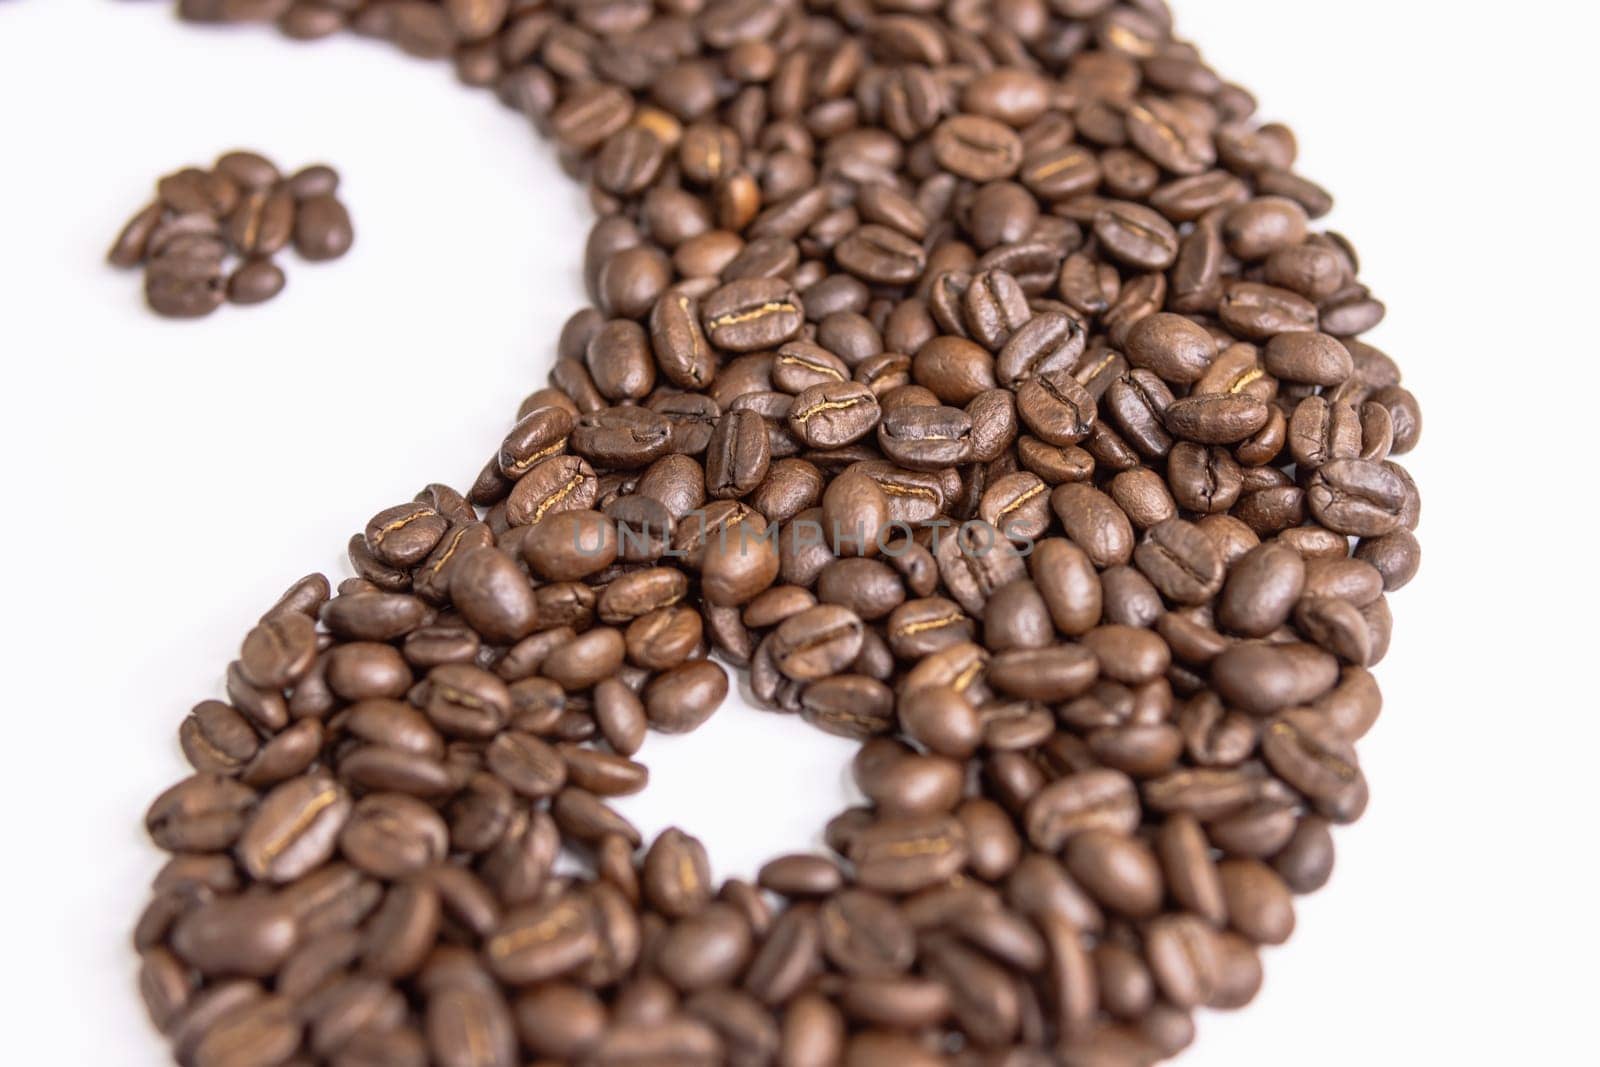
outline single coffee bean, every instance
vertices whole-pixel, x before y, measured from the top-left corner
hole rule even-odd
[[[258,259],[245,262],[229,276],[226,285],[227,299],[234,304],[247,306],[265,302],[280,294],[286,285],[286,277],[280,268],[270,260]]]
[[[1406,484],[1391,467],[1364,459],[1342,458],[1329,461],[1318,468],[1307,491],[1307,504],[1313,515],[1324,525],[1338,533],[1361,537],[1380,537],[1402,526],[1408,496]]]
[[[957,115],[942,122],[933,133],[932,143],[934,155],[940,165],[957,176],[978,182],[987,182],[1006,178],[1015,173],[1022,164],[1023,144],[1016,132],[1001,122],[979,115]]]
[[[320,865],[331,855],[340,834],[353,809],[348,792],[326,776],[315,775],[286,782],[265,797],[241,835],[236,850],[242,864],[255,879],[280,883],[291,882]]]
[[[804,309],[798,296],[790,286],[780,279],[752,278],[733,282],[719,288],[707,296],[702,306],[702,318],[706,334],[718,347],[737,352],[748,352],[775,348],[794,337],[804,322]]]
[[[877,439],[885,454],[897,464],[911,470],[937,471],[965,461],[971,453],[971,418],[963,411],[950,407],[918,407],[898,408],[885,415],[878,426]]]
[[[1087,437],[1096,420],[1096,402],[1071,373],[1064,370],[1053,370],[1023,381],[1017,389],[1017,415],[1033,434],[1047,443],[1058,446],[1073,445]]]
[[[293,237],[296,250],[302,257],[312,261],[321,261],[339,258],[349,251],[354,241],[354,233],[348,212],[342,203],[331,195],[321,195],[300,199],[295,216]]]
[[[903,284],[913,281],[921,274],[926,261],[923,249],[918,243],[897,231],[881,225],[869,224],[853,232],[835,247],[834,255],[840,266],[862,280],[873,284]]]
[[[878,403],[871,389],[858,383],[844,381],[812,386],[798,393],[788,416],[788,427],[805,446],[816,448],[838,448],[852,443],[868,435],[877,426],[880,415]]]
[[[743,496],[755,489],[766,476],[771,460],[770,441],[766,426],[760,415],[752,411],[730,411],[718,420],[707,447],[706,470],[707,490],[712,497],[723,499]]]
[[[1178,236],[1172,225],[1151,209],[1135,203],[1112,201],[1096,213],[1093,219],[1094,232],[1109,254],[1123,264],[1136,269],[1161,270],[1172,264],[1178,253]]]

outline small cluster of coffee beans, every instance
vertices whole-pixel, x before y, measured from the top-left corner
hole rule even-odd
[[[245,637],[222,699],[197,705],[179,734],[195,773],[155,801],[146,828],[171,855],[136,933],[146,1005],[182,1063],[203,1067],[658,1067],[1146,1067],[1189,1046],[1200,1010],[1242,1008],[1261,987],[1263,950],[1291,936],[1296,896],[1322,887],[1335,861],[1331,828],[1361,817],[1369,791],[1355,748],[1382,708],[1372,671],[1390,644],[1389,596],[1417,571],[1420,495],[1398,457],[1418,443],[1421,414],[1394,361],[1359,337],[1383,318],[1347,239],[1317,226],[1331,199],[1295,169],[1296,140],[1177,37],[1157,0],[181,0],[187,18],[277,21],[296,37],[349,29],[454,62],[553,139],[599,215],[583,255],[590,301],[561,330],[548,385],[530,393],[465,493],[437,484],[373,517],[347,544],[355,578],[305,577]],[[720,660],[744,669],[755,702],[861,742],[851,770],[865,800],[828,822],[822,847],[718,884],[701,842],[676,829],[648,841],[608,800],[646,789],[645,736],[696,729],[730,691]],[[778,748],[720,757],[782,761]]]
[[[196,318],[208,315],[225,302],[251,306],[272,299],[283,290],[287,277],[272,257],[291,244],[303,259],[321,262],[342,257],[354,243],[354,233],[349,213],[337,196],[339,174],[325,165],[311,165],[286,178],[272,162],[258,153],[243,150],[224,153],[210,169],[187,167],[158,180],[155,200],[134,215],[118,236],[108,256],[109,263],[122,268],[145,267],[144,292],[149,308],[167,318]]]

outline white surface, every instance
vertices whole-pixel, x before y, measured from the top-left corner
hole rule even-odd
[[[582,198],[515,115],[455,87],[448,72],[351,39],[298,48],[268,32],[214,32],[179,26],[162,4],[11,0],[0,8],[0,352],[4,376],[6,622],[5,764],[0,780],[6,963],[0,969],[7,1063],[147,1065],[166,1062],[136,997],[127,937],[160,860],[139,827],[148,800],[184,773],[173,732],[192,701],[212,693],[240,635],[281,587],[308,570],[341,568],[341,544],[372,512],[437,479],[463,486],[492,449],[520,395],[542,384],[558,326],[580,300],[576,266],[587,224]],[[1268,954],[1266,990],[1248,1012],[1207,1019],[1187,1064],[1591,1063],[1594,940],[1592,778],[1595,760],[1593,419],[1575,412],[1594,392],[1595,239],[1590,148],[1593,12],[1571,3],[1405,5],[1369,0],[1324,4],[1180,2],[1180,27],[1301,135],[1303,171],[1340,197],[1334,223],[1354,238],[1390,318],[1371,339],[1399,359],[1426,412],[1422,450],[1407,461],[1425,492],[1423,575],[1397,598],[1394,649],[1379,671],[1388,710],[1361,750],[1374,795],[1367,819],[1342,833],[1333,885],[1301,905],[1293,944]],[[223,309],[205,323],[164,323],[141,309],[137,277],[101,266],[104,247],[159,173],[242,143],[292,166],[325,158],[342,170],[359,237],[352,256],[330,267],[287,260],[289,292],[262,309]],[[630,811],[648,831],[676,822],[705,838],[724,872],[750,874],[762,857],[806,844],[840,801],[847,746],[790,721],[730,706],[693,739],[649,743],[654,785]]]

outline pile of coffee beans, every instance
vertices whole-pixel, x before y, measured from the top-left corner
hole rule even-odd
[[[491,86],[553,141],[599,213],[583,261],[591,299],[555,340],[555,365],[465,493],[437,484],[373,517],[348,543],[355,578],[299,580],[245,638],[222,700],[201,702],[180,729],[194,773],[152,804],[146,826],[170,859],[136,932],[145,1001],[182,1063],[204,1067],[473,1065],[1143,1065],[1175,1055],[1193,1041],[1197,1009],[1242,1007],[1262,982],[1261,949],[1291,935],[1295,897],[1324,885],[1335,858],[1329,828],[1360,817],[1369,793],[1354,747],[1380,714],[1372,667],[1390,644],[1388,600],[1417,571],[1419,494],[1397,457],[1417,444],[1420,414],[1392,359],[1358,337],[1383,317],[1346,238],[1316,228],[1330,197],[1295,169],[1295,139],[1177,38],[1160,0],[182,0],[191,19],[274,19],[297,38],[348,28],[455,62],[464,82]],[[753,881],[714,882],[705,848],[677,829],[648,842],[607,800],[646,788],[645,735],[694,730],[723,703],[730,680],[713,657],[745,669],[753,700],[861,742],[853,773],[867,800],[828,823],[825,852],[775,857]]]
[[[340,175],[327,165],[310,165],[286,178],[269,159],[253,151],[235,150],[222,155],[211,168],[187,167],[158,180],[155,200],[134,215],[119,234],[108,255],[109,263],[122,268],[145,267],[144,290],[148,306],[163,317],[192,318],[207,316],[226,301],[242,306],[269,301],[283,290],[287,277],[272,257],[290,245],[307,261],[325,261],[342,257],[354,243],[354,233],[349,213],[337,196]]]

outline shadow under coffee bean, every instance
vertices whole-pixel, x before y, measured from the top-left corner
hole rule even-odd
[[[144,1001],[181,1062],[207,1067],[577,1064],[1148,1065],[1193,1042],[1197,1011],[1245,1006],[1262,983],[1261,949],[1291,936],[1295,897],[1325,885],[1333,865],[1332,827],[1360,817],[1369,793],[1355,748],[1382,708],[1372,668],[1388,649],[1391,594],[1417,572],[1420,496],[1397,458],[1417,444],[1421,414],[1391,358],[1358,337],[1382,318],[1347,239],[1315,227],[1331,199],[1295,170],[1296,140],[1175,36],[1160,3],[925,5],[726,0],[568,4],[181,0],[192,21],[265,21],[302,40],[348,29],[454,65],[552,138],[599,215],[582,259],[591,302],[560,331],[549,386],[529,395],[465,493],[438,483],[376,516],[347,543],[354,578],[304,577],[247,633],[221,699],[199,703],[179,731],[195,773],[152,803],[145,825],[170,859],[135,930]],[[677,828],[649,840],[617,809],[649,788],[645,737],[692,732],[718,711],[732,683],[720,661],[743,669],[753,700],[856,744],[850,772],[865,801],[828,821],[820,853],[770,858],[753,881],[715,881],[705,846]],[[170,178],[112,255],[131,265],[154,253],[152,292],[171,313],[201,314],[220,302],[223,252],[335,254],[350,238],[325,168],[281,180],[263,159],[238,155]],[[263,266],[234,282],[245,297],[274,287]]]

